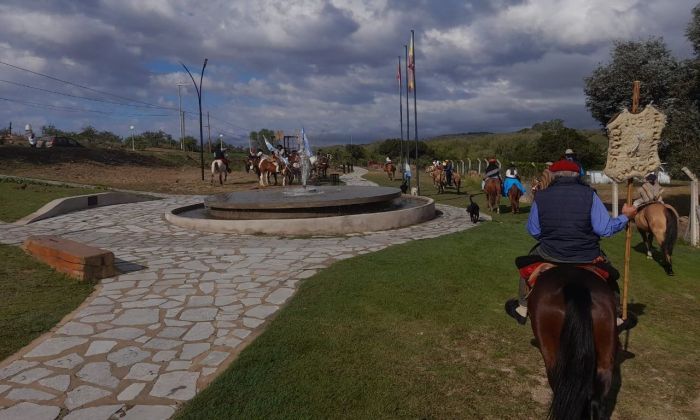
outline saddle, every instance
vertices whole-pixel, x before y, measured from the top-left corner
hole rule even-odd
[[[620,276],[619,272],[602,257],[590,263],[553,263],[544,259],[537,255],[527,255],[516,258],[515,263],[519,271],[521,278],[526,279],[527,285],[531,290],[535,286],[539,275],[545,271],[558,266],[573,266],[588,270],[595,274],[603,281],[616,281]]]

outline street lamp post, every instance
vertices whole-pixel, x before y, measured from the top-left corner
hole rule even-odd
[[[130,125],[132,145],[132,151],[135,151],[134,140],[134,133],[133,131],[135,127],[132,125]]]
[[[220,150],[223,150],[223,134],[219,134],[220,142]]]
[[[201,172],[201,178],[204,182],[204,166],[203,143],[203,132],[202,109],[202,84],[203,74],[209,59],[205,58],[201,72],[200,77],[199,86],[184,63],[181,62],[181,64],[185,69],[191,78],[196,90],[198,96],[199,114],[200,138],[200,150]]]

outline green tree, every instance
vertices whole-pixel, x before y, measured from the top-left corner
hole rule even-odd
[[[562,157],[566,149],[573,149],[579,161],[583,164],[585,168],[590,168],[601,164],[604,160],[604,154],[602,149],[576,130],[571,128],[562,127],[556,130],[545,131],[535,143],[535,148],[538,159],[532,159],[538,161],[553,161]]]
[[[651,38],[644,41],[615,41],[611,54],[611,62],[594,70],[592,75],[586,78],[584,90],[586,97],[586,105],[594,118],[604,126],[624,107],[631,108],[632,86],[635,80],[641,81],[641,94],[640,107],[652,102],[663,109],[669,106],[673,100],[672,92],[678,76],[679,63],[671,54],[662,38]]]

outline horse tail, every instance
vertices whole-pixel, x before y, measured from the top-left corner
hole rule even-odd
[[[665,255],[671,256],[672,254],[674,245],[677,239],[678,231],[678,220],[675,213],[669,208],[665,208],[666,222],[666,230],[664,240],[662,245],[661,243],[661,248]]]
[[[593,385],[596,372],[596,354],[593,333],[593,324],[591,312],[592,303],[590,290],[581,283],[570,283],[564,286],[563,291],[566,309],[555,368],[552,377],[553,397],[548,418],[556,420],[578,418],[588,411],[593,390]]]

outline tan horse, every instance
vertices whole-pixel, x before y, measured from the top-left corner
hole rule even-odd
[[[500,180],[497,178],[487,178],[485,182],[484,189],[487,199],[487,204],[489,211],[493,212],[494,210],[500,214],[500,208],[501,186]]]
[[[218,174],[220,185],[222,185],[227,180],[228,168],[222,159],[217,159],[211,162],[211,185],[213,185],[214,178],[215,174]],[[223,173],[223,178],[222,176]]]
[[[458,195],[459,193],[460,195],[461,181],[461,175],[457,172],[456,171],[452,173],[452,182],[456,189]]]
[[[677,239],[678,227],[678,213],[672,206],[658,202],[654,202],[641,206],[635,218],[635,223],[646,247],[647,251],[647,258],[652,259],[652,235],[656,240],[660,248],[663,255],[663,260],[661,264],[668,275],[674,275],[672,267],[672,254],[674,245]]]
[[[519,213],[519,200],[522,194],[519,188],[513,183],[508,191],[508,197],[510,202],[512,213],[515,214]]]
[[[384,166],[384,171],[387,173],[389,180],[393,181],[395,178],[396,166],[392,163],[386,163]]]

